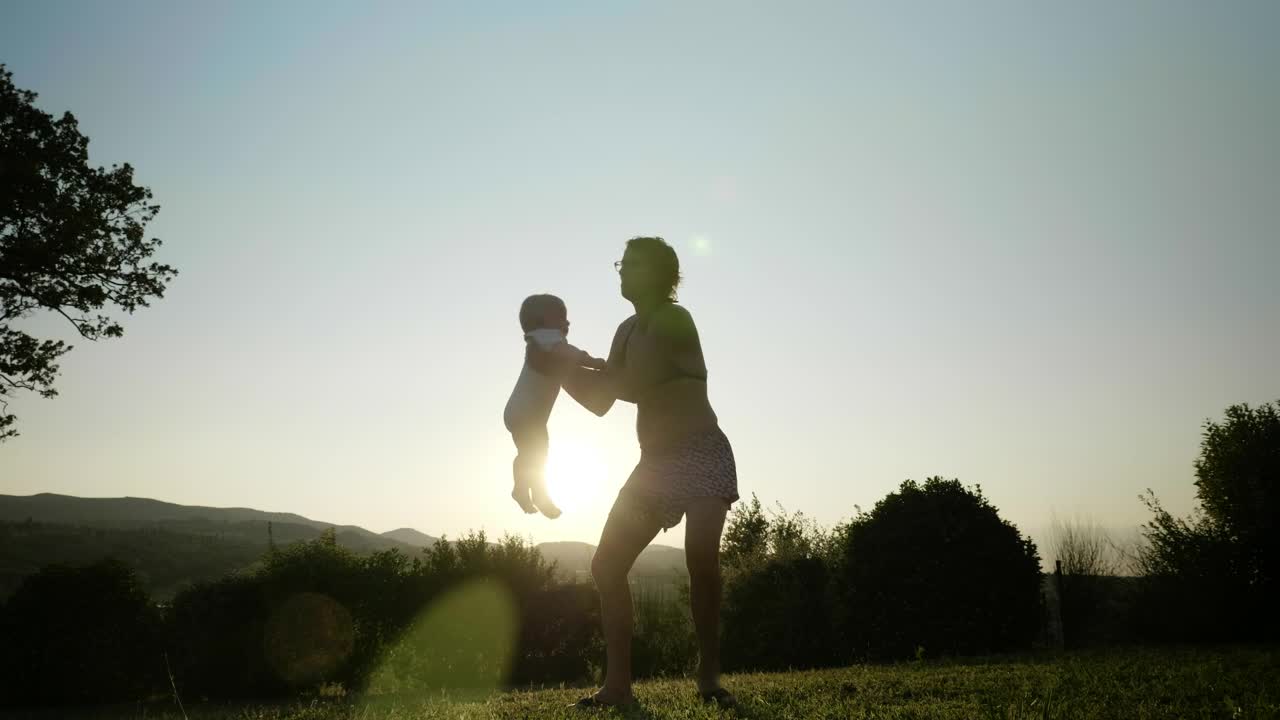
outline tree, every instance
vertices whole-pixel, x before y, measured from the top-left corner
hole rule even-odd
[[[1196,468],[1196,492],[1200,505],[1188,518],[1177,518],[1164,509],[1151,491],[1141,497],[1154,516],[1142,529],[1144,541],[1139,553],[1139,567],[1145,583],[1134,616],[1150,639],[1212,641],[1267,640],[1280,636],[1280,622],[1272,609],[1277,602],[1276,584],[1280,554],[1275,518],[1280,510],[1280,407],[1267,403],[1255,409],[1244,404],[1228,407],[1223,422],[1206,420]]]
[[[129,313],[162,296],[167,283],[178,273],[171,266],[146,261],[162,243],[158,238],[145,239],[144,228],[159,210],[149,189],[133,184],[133,168],[128,164],[91,168],[88,162],[88,138],[80,133],[75,116],[66,112],[58,120],[34,106],[36,93],[14,87],[11,74],[0,64],[0,442],[16,435],[14,414],[7,414],[7,397],[20,390],[37,392],[46,399],[58,394],[52,385],[59,369],[57,359],[73,348],[62,341],[38,339],[12,325],[40,309],[62,315],[87,341],[123,335],[121,324],[97,312],[110,305]]]
[[[954,655],[1014,651],[1028,648],[1040,628],[1040,578],[1039,557],[1034,543],[1001,517],[977,487],[969,490],[958,481],[932,477],[921,484],[908,480],[878,503],[870,513],[860,514],[843,529],[842,546],[835,573],[837,622],[849,658],[893,659],[913,657],[921,647],[929,654]]]
[[[131,568],[112,558],[83,567],[49,566],[26,578],[6,604],[0,623],[0,674],[8,684],[0,705],[97,703],[131,701],[145,698],[162,686],[163,658],[160,617]]]
[[[1064,576],[1111,576],[1118,572],[1121,564],[1117,557],[1118,553],[1108,531],[1094,519],[1074,519],[1063,521],[1054,517],[1051,522],[1050,551]]]
[[[1223,423],[1206,420],[1200,454],[1195,463],[1197,496],[1203,506],[1206,517],[1233,543],[1240,547],[1246,583],[1269,587],[1275,583],[1280,556],[1276,520],[1280,512],[1280,407],[1267,403],[1253,410],[1245,403],[1227,408]]]

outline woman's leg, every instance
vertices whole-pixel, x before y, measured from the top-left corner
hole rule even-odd
[[[699,645],[700,659],[698,673],[698,690],[704,694],[720,688],[719,620],[721,600],[721,577],[719,559],[719,548],[728,505],[724,499],[711,497],[693,499],[686,512],[686,561],[690,577],[691,610]]]
[[[600,596],[602,621],[607,657],[606,675],[603,686],[597,694],[597,699],[611,703],[627,702],[632,698],[631,681],[631,644],[633,625],[633,606],[627,576],[638,555],[653,539],[660,528],[657,523],[639,514],[627,511],[625,498],[620,496],[607,520],[598,546],[591,562],[591,570]]]

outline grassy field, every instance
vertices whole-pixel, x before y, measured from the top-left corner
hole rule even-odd
[[[741,708],[723,712],[696,702],[690,680],[661,680],[638,684],[638,706],[626,711],[576,711],[565,707],[585,691],[573,688],[510,692],[472,700],[436,698],[316,699],[276,705],[187,705],[185,714],[194,720],[452,720],[608,717],[685,719],[731,717],[766,720],[798,718],[1280,718],[1280,648],[1240,647],[1232,648],[1126,649],[1036,657],[1012,657],[858,666],[839,669],[783,673],[731,675],[725,684],[741,698]],[[51,710],[28,715],[41,718],[64,717],[182,719],[174,704],[77,711]]]

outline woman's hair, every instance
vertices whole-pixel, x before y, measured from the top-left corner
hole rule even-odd
[[[548,315],[553,312],[561,316],[566,314],[565,304],[559,297],[549,294],[538,294],[527,297],[522,303],[519,313],[519,320],[523,332],[528,332],[545,327]]]
[[[677,289],[682,279],[679,268],[679,262],[675,250],[661,237],[637,236],[627,241],[626,250],[641,255],[645,262],[652,265],[656,284],[660,283],[659,291],[669,300],[675,301],[677,297]]]

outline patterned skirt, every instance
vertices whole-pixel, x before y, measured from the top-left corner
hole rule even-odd
[[[655,523],[665,531],[679,523],[693,499],[711,497],[719,498],[730,504],[739,498],[734,453],[727,437],[717,426],[659,451],[642,449],[640,460],[621,490],[611,514],[621,513]]]

